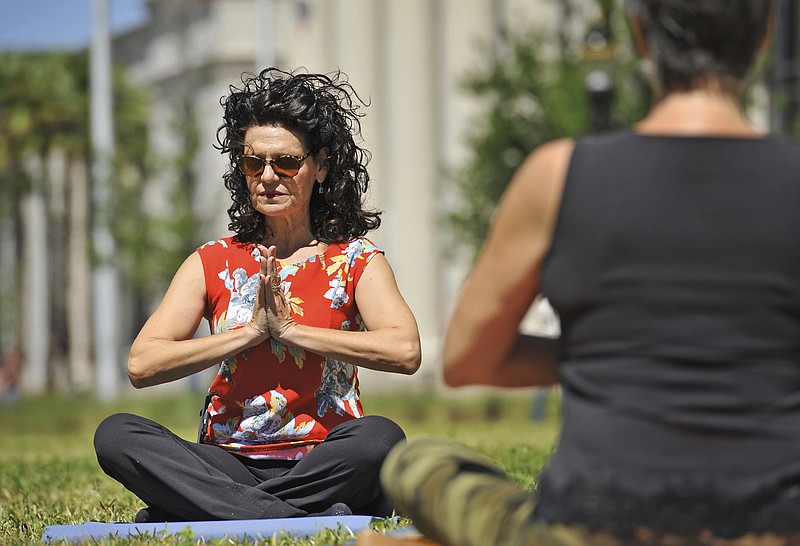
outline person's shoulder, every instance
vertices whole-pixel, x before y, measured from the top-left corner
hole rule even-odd
[[[800,154],[796,153],[800,150],[800,140],[789,136],[772,134],[766,137],[765,141],[770,145],[781,151],[785,151],[791,154],[796,159],[800,160]]]
[[[609,147],[614,148],[619,147],[623,147],[633,141],[641,140],[641,136],[631,129],[628,128],[619,130],[589,134],[581,137],[574,141],[574,146],[579,148],[590,147],[602,148]]]
[[[197,247],[197,251],[201,252],[209,250],[217,250],[221,249],[228,248],[234,245],[233,238],[231,237],[225,237],[214,240],[210,240],[203,244]]]
[[[373,240],[366,236],[362,236],[352,240],[358,243],[357,244],[361,246],[363,252],[383,252],[382,248],[377,245]]]
[[[365,236],[359,236],[344,242],[330,244],[330,250],[337,254],[346,255],[351,263],[360,260],[364,260],[368,262],[375,256],[379,254],[384,254],[384,250],[378,246],[369,238]]]
[[[246,243],[239,241],[233,236],[229,236],[213,240],[211,240],[199,246],[196,250],[202,253],[206,252],[242,251],[248,253],[252,252],[253,245],[250,243]]]
[[[750,165],[758,166],[765,174],[769,173],[771,178],[782,183],[789,183],[791,187],[798,188],[797,180],[800,172],[800,140],[784,135],[768,135],[759,145],[743,152],[738,152],[737,156],[747,156]]]
[[[562,138],[549,141],[539,146],[530,154],[529,159],[538,162],[562,162],[569,159],[577,143],[575,139],[569,138]]]
[[[351,251],[356,250],[359,252],[383,251],[380,247],[373,242],[373,240],[366,236],[359,236],[343,242],[333,243],[330,246],[343,251]]]
[[[229,237],[231,236],[209,241],[197,248],[196,252],[205,264],[216,264],[220,261],[234,263],[239,263],[244,260],[253,255],[254,249],[253,244],[240,242],[234,237]]]
[[[564,138],[546,142],[532,151],[521,166],[516,175],[523,185],[533,189],[554,184],[560,186],[566,172],[576,145],[576,140],[568,138]]]

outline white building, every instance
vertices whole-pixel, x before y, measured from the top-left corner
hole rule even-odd
[[[442,172],[462,163],[467,152],[463,140],[472,120],[480,113],[481,106],[461,89],[459,83],[472,68],[485,64],[507,30],[555,27],[565,8],[564,2],[549,0],[149,0],[150,19],[141,27],[114,39],[114,56],[125,65],[132,81],[148,89],[153,100],[152,137],[161,153],[176,147],[175,130],[180,100],[192,102],[202,142],[194,166],[201,190],[195,195],[194,209],[208,220],[200,239],[212,239],[226,234],[228,197],[221,178],[227,160],[212,147],[223,115],[218,101],[245,71],[255,71],[271,64],[290,70],[302,67],[312,72],[344,71],[361,97],[370,103],[363,121],[365,147],[373,153],[371,205],[384,211],[382,227],[371,236],[384,250],[396,273],[398,284],[418,320],[423,344],[423,367],[412,381],[428,384],[438,382],[439,354],[443,326],[466,270],[465,264],[446,256],[439,217],[452,190]],[[169,173],[147,190],[152,210],[168,212]],[[592,0],[568,3],[591,17],[597,4]],[[366,373],[361,374],[363,384],[385,383],[388,374]]]

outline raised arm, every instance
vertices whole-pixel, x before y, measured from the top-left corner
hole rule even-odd
[[[268,306],[272,311],[270,333],[277,340],[285,344],[296,346],[321,355],[362,367],[383,371],[407,374],[415,374],[421,363],[420,339],[415,318],[399,291],[390,265],[382,254],[376,254],[366,266],[355,291],[355,301],[366,328],[364,332],[354,331],[345,331],[301,325],[291,320],[281,292],[266,291]],[[273,278],[277,278],[277,273],[273,247],[266,249],[261,246],[263,259],[267,262],[268,277],[266,286],[270,286]]]
[[[185,377],[207,368],[268,338],[265,316],[262,324],[258,320],[260,313],[254,312],[254,321],[244,328],[200,338],[193,337],[206,311],[206,291],[202,265],[199,255],[195,252],[186,259],[175,275],[161,303],[143,327],[132,345],[128,365],[128,376],[134,387],[139,388],[168,382]]]
[[[540,290],[539,282],[542,260],[550,245],[567,169],[574,145],[571,140],[559,140],[542,146],[531,154],[516,173],[500,202],[486,240],[475,266],[464,285],[446,331],[443,355],[444,379],[451,386],[478,384],[498,386],[527,386],[552,384],[558,381],[555,340],[519,335],[519,325]]]

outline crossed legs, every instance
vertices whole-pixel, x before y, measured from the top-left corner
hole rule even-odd
[[[324,511],[336,503],[345,503],[356,513],[385,516],[391,514],[392,506],[383,494],[378,479],[380,466],[389,450],[404,439],[403,431],[390,420],[377,416],[369,416],[347,422],[332,429],[327,438],[301,461],[277,461],[253,460],[238,456],[212,445],[199,444],[182,439],[161,425],[143,417],[129,414],[115,414],[102,421],[95,434],[95,449],[101,468],[149,505],[167,513],[167,519],[183,520],[254,519],[304,516]]]

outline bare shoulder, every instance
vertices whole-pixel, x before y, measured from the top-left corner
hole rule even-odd
[[[391,272],[391,267],[388,261],[383,252],[377,252],[370,257],[368,262],[365,266],[364,271],[372,273],[379,270],[384,271],[389,270],[387,271]]]
[[[399,290],[392,268],[383,253],[376,253],[369,261],[356,287],[355,298],[362,319],[367,330],[393,329],[395,333],[403,332],[405,341],[411,341],[418,352],[419,336],[416,321],[411,311]],[[419,361],[410,368],[414,368],[408,373],[413,373],[419,365]]]
[[[572,139],[561,139],[549,142],[535,149],[525,160],[515,174],[504,195],[499,208],[499,216],[508,218],[512,222],[504,224],[511,230],[524,230],[527,234],[536,233],[548,239],[558,210],[569,164],[575,144]]]
[[[533,151],[521,165],[514,178],[514,182],[525,187],[530,191],[541,192],[546,192],[560,189],[563,185],[575,145],[575,141],[571,139],[559,139],[544,144]]]
[[[188,275],[202,278],[204,274],[203,269],[203,264],[199,251],[195,251],[186,258],[178,270],[176,275]]]
[[[556,168],[565,170],[567,167],[575,146],[575,140],[568,138],[564,138],[548,142],[536,149],[531,155],[539,160]]]
[[[382,252],[372,256],[366,265],[356,288],[356,293],[357,297],[360,295],[376,289],[380,292],[388,289],[396,289],[396,282],[393,269]]]
[[[202,259],[196,250],[186,258],[174,275],[169,288],[169,292],[175,289],[187,289],[194,291],[201,289],[205,292],[205,278]]]
[[[166,293],[162,304],[177,301],[181,301],[181,306],[185,306],[188,298],[197,302],[201,302],[205,303],[206,293],[205,275],[201,258],[196,250],[186,258],[175,274]]]
[[[143,327],[139,335],[140,338],[178,339],[189,339],[194,333],[200,320],[204,316],[206,309],[206,289],[202,263],[198,253],[194,251],[183,263],[175,274],[161,302]]]

